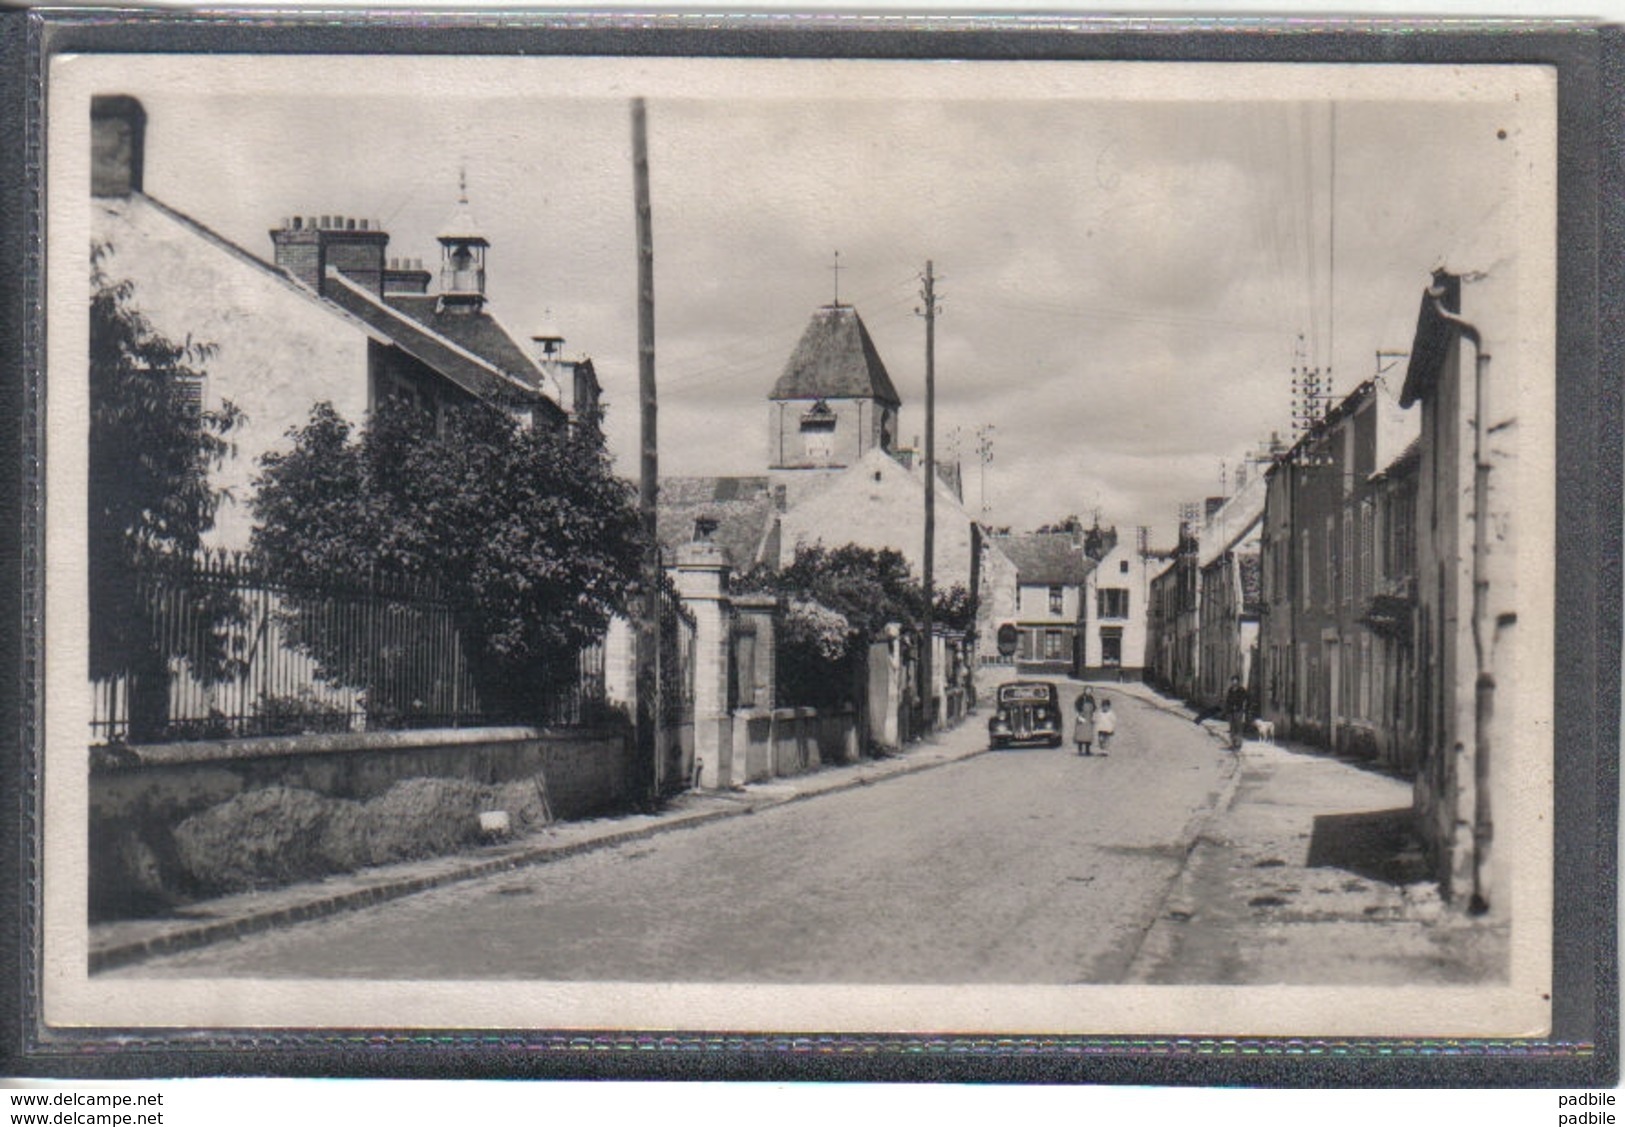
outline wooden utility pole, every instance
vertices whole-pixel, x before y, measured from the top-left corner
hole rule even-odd
[[[634,800],[651,805],[656,798],[659,780],[658,757],[659,694],[658,655],[659,646],[661,565],[656,528],[658,468],[652,227],[646,128],[646,108],[643,98],[633,98],[631,108],[638,270],[638,348],[641,430],[639,513],[645,540],[641,599],[636,628],[636,709],[632,779]]]
[[[933,731],[935,720],[933,680],[934,616],[934,545],[935,523],[934,363],[935,281],[932,262],[928,260],[923,281],[922,297],[926,331],[925,374],[926,400],[924,532],[923,559],[924,614],[920,669],[923,685],[926,731]]]

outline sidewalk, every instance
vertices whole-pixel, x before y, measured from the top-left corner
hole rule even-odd
[[[1191,984],[1421,986],[1493,982],[1509,968],[1510,928],[1506,919],[1474,918],[1443,904],[1412,829],[1411,782],[1310,746],[1247,741],[1239,752],[1231,785],[1193,844],[1185,865],[1130,966],[1128,982],[1149,984]],[[1204,724],[1217,744],[1228,738],[1222,721]]]
[[[686,792],[671,799],[657,813],[624,815],[554,824],[521,839],[451,855],[380,866],[316,881],[224,897],[178,909],[165,918],[114,921],[90,926],[89,967],[96,971],[362,907],[457,882],[558,859],[825,794],[871,784],[979,755],[987,750],[984,716],[972,713],[958,728],[943,732],[893,755],[719,792]]]

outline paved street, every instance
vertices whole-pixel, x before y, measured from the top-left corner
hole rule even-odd
[[[931,770],[435,890],[360,911],[111,971],[110,976],[270,976],[354,978],[529,978],[555,980],[961,983],[1105,983],[1121,981],[1180,873],[1198,821],[1211,809],[1236,761],[1190,721],[1107,689],[1122,717],[1110,757],[1083,759],[1068,748],[994,752]],[[985,719],[975,718],[940,740],[980,744]]]

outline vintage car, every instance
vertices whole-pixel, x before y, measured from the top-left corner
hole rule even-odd
[[[990,745],[996,749],[1017,745],[1043,745],[1053,748],[1060,747],[1064,737],[1063,720],[1056,686],[1047,682],[1029,681],[1015,681],[1000,686],[996,691],[995,711],[988,723]]]

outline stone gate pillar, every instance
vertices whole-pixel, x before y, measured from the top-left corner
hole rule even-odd
[[[720,548],[706,540],[686,544],[678,550],[674,581],[683,604],[695,618],[694,714],[694,749],[701,787],[716,788],[732,786],[732,722],[729,707],[729,680],[732,610],[727,594],[728,568]]]

